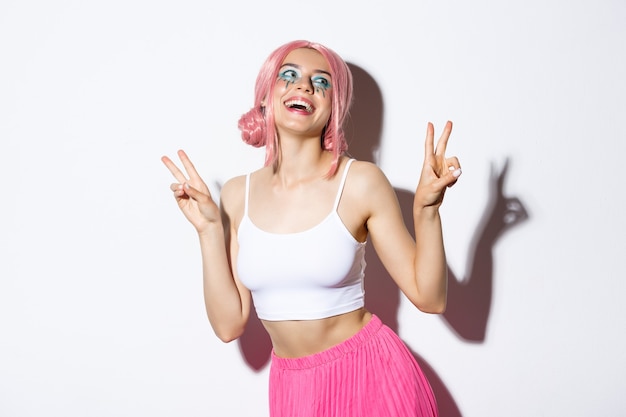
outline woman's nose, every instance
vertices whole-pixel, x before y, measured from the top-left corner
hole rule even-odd
[[[305,92],[312,93],[313,93],[314,90],[310,79],[305,77],[301,77],[296,84],[296,88]]]

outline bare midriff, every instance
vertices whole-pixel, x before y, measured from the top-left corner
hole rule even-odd
[[[274,351],[277,356],[285,358],[297,358],[321,352],[346,340],[360,331],[369,321],[373,315],[363,308],[347,313],[322,319],[312,320],[284,321],[262,321],[272,341]]]

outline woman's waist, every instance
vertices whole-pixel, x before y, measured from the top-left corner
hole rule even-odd
[[[351,338],[361,331],[370,321],[372,314],[363,308],[346,313],[326,318],[313,320],[262,321],[271,338],[275,355],[282,358],[297,358],[320,353]]]

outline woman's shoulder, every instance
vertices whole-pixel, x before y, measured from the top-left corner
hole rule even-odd
[[[263,175],[263,172],[267,170],[266,166],[249,174],[239,175],[232,178],[226,181],[221,188],[220,193],[220,199],[225,206],[231,206],[237,208],[243,208],[245,199],[247,176],[253,176],[257,177],[259,174]]]
[[[351,164],[348,173],[342,199],[344,206],[344,218],[346,222],[350,224],[350,216],[356,217],[358,224],[367,224],[368,220],[376,213],[380,212],[380,208],[392,204],[395,196],[393,189],[382,170],[375,164],[371,162],[355,160]],[[357,231],[353,235],[358,236]]]
[[[232,178],[226,181],[222,187],[220,193],[222,199],[227,198],[235,194],[238,194],[240,191],[245,190],[246,175],[240,175]]]
[[[232,178],[225,182],[221,188],[220,193],[220,205],[225,213],[232,219],[239,219],[243,214],[245,199],[245,191],[246,175],[241,175]]]
[[[345,157],[346,162],[347,161],[352,160],[352,162],[350,170],[358,169],[356,170],[362,171],[366,173],[373,171],[380,171],[380,169],[375,163],[363,160],[361,160],[353,158]]]
[[[239,175],[231,178],[224,183],[221,190],[221,194],[228,194],[237,193],[240,191],[245,190],[246,179],[248,175],[255,176],[259,173],[265,171],[267,167],[264,167],[259,169],[248,174]]]
[[[359,188],[369,189],[374,186],[374,187],[379,185],[388,183],[387,178],[382,170],[374,163],[367,161],[355,160],[350,165],[348,177],[353,184]]]

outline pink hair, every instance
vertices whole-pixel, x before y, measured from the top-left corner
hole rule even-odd
[[[257,77],[255,86],[254,105],[252,109],[241,116],[238,125],[244,142],[256,147],[266,146],[265,165],[278,165],[278,136],[274,122],[273,105],[273,93],[279,69],[285,58],[291,51],[301,48],[307,48],[316,50],[325,58],[329,65],[332,79],[331,108],[331,115],[323,133],[321,144],[322,148],[333,153],[333,160],[328,175],[332,176],[336,173],[340,156],[348,149],[343,127],[352,102],[352,92],[353,86],[352,75],[348,66],[338,54],[323,45],[303,40],[296,40],[288,43],[278,48],[270,54],[261,68]]]

